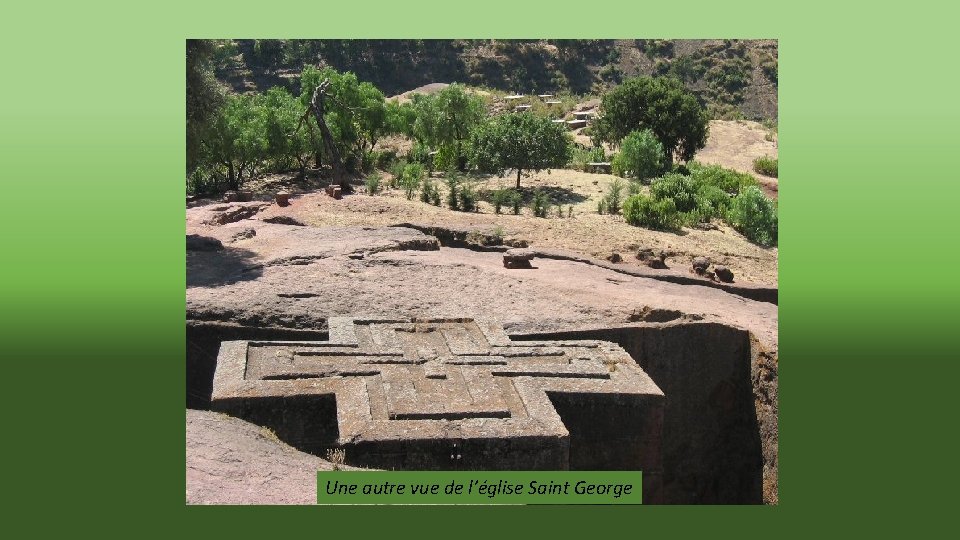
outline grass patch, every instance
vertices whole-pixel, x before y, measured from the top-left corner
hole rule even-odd
[[[775,178],[778,177],[778,159],[767,156],[763,156],[756,158],[753,162],[753,169],[758,173]]]

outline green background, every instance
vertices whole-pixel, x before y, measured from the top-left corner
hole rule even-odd
[[[619,530],[628,536],[695,535],[921,535],[937,530],[954,500],[956,444],[953,391],[956,374],[957,226],[957,89],[955,11],[929,0],[897,4],[866,2],[642,2],[524,3],[514,0],[471,3],[366,0],[362,2],[152,2],[7,3],[0,24],[3,78],[0,88],[0,166],[3,234],[2,323],[5,493],[27,509],[5,511],[36,534],[87,530],[277,536],[296,526],[311,535],[424,533],[501,535],[535,531],[539,537]],[[779,38],[780,61],[781,225],[780,505],[776,507],[441,507],[187,508],[184,504],[184,40],[188,37],[371,37]]]

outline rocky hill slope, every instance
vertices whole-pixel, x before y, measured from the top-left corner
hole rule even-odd
[[[217,57],[217,76],[236,92],[263,90],[275,85],[283,85],[297,91],[299,72],[305,64],[329,65],[341,71],[353,71],[360,79],[372,82],[387,95],[393,95],[434,82],[458,82],[510,92],[597,94],[629,77],[640,75],[667,75],[681,78],[716,118],[776,121],[777,114],[777,40],[672,40],[632,39],[627,40],[222,40]]]

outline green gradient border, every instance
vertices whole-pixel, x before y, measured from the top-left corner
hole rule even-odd
[[[592,537],[596,535],[773,537],[785,533],[801,535],[916,536],[935,531],[954,497],[942,472],[954,469],[953,421],[940,423],[939,415],[956,407],[949,397],[957,374],[953,338],[956,319],[956,168],[948,161],[957,147],[955,10],[926,0],[893,5],[870,2],[592,2],[575,5],[492,0],[477,4],[407,0],[400,2],[126,2],[6,4],[0,25],[4,78],[0,103],[4,238],[9,245],[2,269],[5,434],[6,492],[27,509],[10,512],[35,535],[84,531],[130,534],[143,529],[167,535],[191,531],[216,537],[279,535],[296,526],[311,535],[483,534]],[[183,245],[184,39],[190,37],[727,37],[780,39],[781,280],[780,503],[778,507],[420,507],[188,508],[184,506],[184,249]]]

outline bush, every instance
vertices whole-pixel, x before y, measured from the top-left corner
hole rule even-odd
[[[534,192],[531,204],[531,209],[535,217],[545,218],[547,214],[548,209],[551,204],[546,194],[538,189]]]
[[[567,165],[569,168],[583,172],[587,171],[587,164],[593,162],[603,162],[607,159],[603,148],[598,146],[591,149],[587,149],[579,145],[575,145],[571,154],[571,158]]]
[[[653,200],[669,200],[673,202],[683,224],[692,225],[703,222],[708,222],[712,219],[724,217],[730,206],[731,199],[728,193],[716,186],[692,176],[685,176],[671,173],[653,182],[650,189]]]
[[[408,200],[412,200],[414,194],[419,188],[424,175],[424,169],[422,165],[418,163],[409,163],[404,167],[402,175],[401,184],[405,192],[406,197]]]
[[[632,132],[621,141],[621,150],[613,157],[612,168],[615,175],[644,180],[655,177],[661,173],[665,160],[665,153],[662,145],[652,131],[646,130]]]
[[[390,183],[390,187],[393,188],[399,187],[403,176],[404,170],[409,163],[404,159],[401,159],[394,162],[391,166],[389,170],[392,176]]]
[[[696,162],[692,162],[688,165],[692,177],[699,182],[717,187],[722,190],[732,195],[736,195],[746,188],[760,185],[752,175],[727,169],[717,165],[702,165]]]
[[[454,210],[459,210],[458,185],[458,179],[456,175],[448,173],[447,180],[448,190],[447,201],[449,209]]]
[[[459,195],[461,210],[465,212],[472,212],[477,210],[477,197],[476,192],[470,184],[466,183],[461,187]]]
[[[604,198],[605,206],[610,214],[615,214],[619,213],[622,199],[622,194],[626,185],[621,179],[615,179],[608,188],[606,196]]]
[[[714,186],[706,184],[701,184],[698,188],[696,196],[696,209],[688,215],[687,223],[692,224],[708,222],[715,218],[725,218],[726,214],[730,207],[732,199],[726,192]]]
[[[627,199],[624,203],[623,215],[628,224],[658,230],[673,230],[679,227],[681,219],[674,203],[671,199],[657,200],[644,195],[636,195]]]
[[[191,175],[187,177],[186,188],[187,194],[196,196],[215,195],[225,192],[229,187],[226,177],[196,168]]]
[[[754,186],[746,189],[733,199],[727,217],[730,224],[750,240],[764,246],[777,245],[778,224],[777,207],[775,202],[765,196],[759,188]]]
[[[374,173],[369,175],[365,178],[365,182],[366,188],[368,195],[375,195],[380,192],[381,175]]]
[[[510,191],[505,189],[499,189],[494,191],[491,195],[491,204],[493,205],[495,214],[500,214],[503,206],[507,203],[510,196]]]
[[[674,203],[675,207],[678,212],[685,213],[693,211],[697,208],[697,194],[699,190],[699,183],[690,177],[670,173],[655,181],[651,184],[650,191],[653,198],[659,200],[671,199]]]
[[[757,157],[753,162],[753,167],[755,171],[761,174],[772,177],[778,177],[778,159],[772,158],[768,156]]]
[[[379,169],[384,170],[393,164],[397,159],[397,154],[396,150],[390,149],[376,152],[371,152],[371,156],[374,166]]]
[[[521,194],[517,191],[512,191],[509,196],[508,201],[512,209],[514,215],[519,215],[522,202],[522,198]]]
[[[420,201],[426,203],[430,203],[435,200],[439,201],[439,194],[437,193],[437,189],[432,180],[425,178],[421,185]]]

